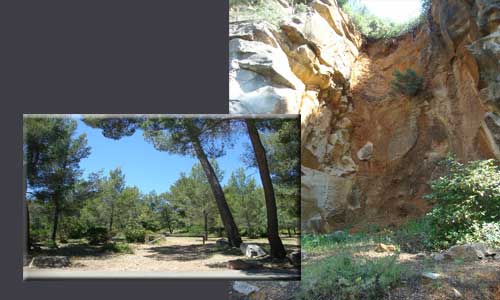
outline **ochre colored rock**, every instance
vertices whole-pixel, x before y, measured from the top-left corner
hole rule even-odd
[[[430,191],[428,183],[442,172],[437,163],[451,151],[462,161],[500,156],[500,0],[443,0],[433,1],[431,11],[426,21],[412,33],[397,38],[363,44],[361,36],[347,17],[337,6],[335,1],[312,1],[309,5],[309,13],[285,21],[278,29],[263,22],[238,22],[230,24],[230,113],[301,113],[302,223],[304,232],[326,232],[344,228],[346,224],[370,221],[383,225],[396,224],[408,218],[420,216],[431,207],[422,197]],[[404,71],[410,68],[423,78],[423,87],[415,97],[409,97],[393,92],[391,86],[394,70]],[[367,141],[373,143],[373,149],[365,148]]]

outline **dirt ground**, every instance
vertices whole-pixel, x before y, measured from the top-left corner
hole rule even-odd
[[[70,256],[71,266],[62,269],[70,271],[110,271],[173,272],[179,271],[186,272],[216,272],[227,269],[225,264],[231,260],[245,258],[239,249],[220,250],[215,244],[216,238],[211,238],[203,245],[201,238],[181,237],[167,237],[154,244],[129,244],[133,249],[134,254],[114,254],[107,252],[99,252],[97,247],[79,244],[70,244],[60,245],[59,249],[49,253],[44,253],[41,255],[59,255]],[[295,238],[282,238],[284,244],[288,251],[299,250],[299,240]],[[258,244],[266,250],[267,239],[244,239],[245,242]],[[33,267],[25,267],[25,271],[38,270]]]

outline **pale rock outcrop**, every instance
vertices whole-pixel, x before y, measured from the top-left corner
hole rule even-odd
[[[362,45],[362,38],[334,0],[310,1],[307,13],[287,20],[278,28],[262,22],[238,22],[230,24],[230,113],[301,113],[302,223],[304,231],[324,232],[342,228],[347,223],[353,224],[369,216],[390,223],[413,216],[419,216],[429,209],[429,204],[421,198],[430,191],[429,181],[439,175],[438,161],[452,151],[463,161],[500,156],[500,0],[453,0],[433,1],[429,17],[415,32],[395,39]],[[422,92],[415,97],[390,94],[394,70],[402,70],[413,69],[425,80]],[[364,147],[368,140],[376,147],[375,151]]]
[[[353,177],[344,177],[333,175],[329,173],[307,168],[302,166],[302,173],[301,192],[302,194],[301,207],[303,227],[312,232],[326,232],[331,231],[334,223],[345,223],[346,213],[349,208],[349,201],[352,191]]]
[[[349,93],[349,80],[353,64],[358,54],[362,42],[360,34],[356,32],[346,16],[339,8],[335,1],[311,1],[307,14],[288,19],[277,29],[265,22],[235,22],[230,24],[229,74],[230,90],[230,113],[301,113],[302,163],[304,172],[302,183],[302,201],[311,205],[302,205],[304,230],[319,231],[330,229],[329,222],[345,218],[348,200],[352,183],[352,175],[358,170],[352,158],[350,142],[352,131],[352,122],[345,116],[352,108]]]

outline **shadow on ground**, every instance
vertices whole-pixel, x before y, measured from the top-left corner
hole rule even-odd
[[[165,246],[153,247],[147,250],[153,254],[145,256],[152,258],[160,260],[170,260],[183,261],[202,260],[207,259],[211,257],[216,254],[219,254],[231,256],[243,256],[240,250],[235,248],[229,249],[222,249],[218,247],[213,244],[212,245],[208,244],[209,245],[179,245]]]
[[[104,259],[112,254],[106,251],[99,245],[91,245],[84,243],[80,243],[76,244],[64,244],[57,248],[52,249],[50,248],[43,248],[40,250],[33,252],[33,256],[43,255],[46,256],[63,256],[84,258],[88,257],[95,258],[100,258]]]

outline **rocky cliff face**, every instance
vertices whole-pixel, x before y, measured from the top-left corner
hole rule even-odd
[[[315,0],[310,5],[310,12],[290,20],[278,28],[265,23],[234,23],[230,25],[230,113],[300,113],[302,122],[302,224],[305,231],[322,232],[334,230],[358,222],[394,223],[423,213],[427,207],[421,196],[429,191],[428,181],[440,173],[436,162],[451,151],[464,160],[500,156],[500,0],[451,0],[435,1],[427,22],[414,33],[392,40],[363,45],[361,38],[334,0]],[[389,94],[393,70],[404,70],[411,67],[424,78],[424,90],[414,97]]]

